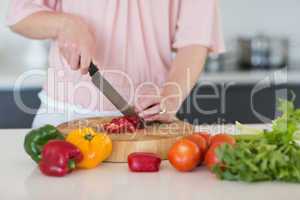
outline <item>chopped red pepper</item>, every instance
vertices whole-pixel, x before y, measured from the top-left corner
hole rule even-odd
[[[69,173],[74,169],[75,169],[77,163],[79,163],[83,158],[83,156],[80,150],[74,145],[68,142],[60,140],[53,140],[51,141],[50,141],[43,147],[42,156],[41,160],[39,164],[39,167],[42,173],[49,176],[63,176]]]
[[[131,153],[128,157],[128,165],[129,169],[133,172],[155,172],[159,171],[160,163],[161,163],[161,159],[157,154],[151,153],[141,152],[137,152],[135,153]]]
[[[111,122],[108,123],[104,125],[104,129],[109,133],[120,133],[129,132],[131,133],[135,131],[135,130],[143,127],[141,119],[137,116],[123,116],[125,117],[120,117],[112,119]]]

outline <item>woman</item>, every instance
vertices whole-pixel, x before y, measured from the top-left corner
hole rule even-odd
[[[219,53],[223,51],[223,40],[221,35],[217,0],[114,0],[13,0],[7,20],[8,24],[14,32],[33,39],[51,39],[49,58],[48,80],[39,96],[42,104],[35,118],[33,126],[40,126],[46,123],[56,124],[69,120],[85,116],[103,116],[120,114],[116,109],[93,85],[87,72],[91,62],[95,63],[103,74],[110,82],[129,102],[135,106],[137,113],[147,121],[153,121],[170,122],[175,119],[175,115],[181,104],[196,82],[202,70],[208,52]],[[175,58],[171,55],[176,52]]]

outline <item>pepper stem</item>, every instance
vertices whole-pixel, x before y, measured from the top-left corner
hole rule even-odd
[[[73,160],[69,160],[68,163],[69,170],[72,170],[76,168],[76,162]]]
[[[93,139],[94,135],[90,134],[86,134],[84,137],[85,140],[91,141]]]

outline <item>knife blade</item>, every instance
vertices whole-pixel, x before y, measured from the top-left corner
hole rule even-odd
[[[101,74],[96,66],[92,62],[89,67],[89,73],[92,78],[92,82],[111,102],[123,115],[128,116],[137,115],[135,111],[133,106],[129,105],[128,103],[118,92]]]

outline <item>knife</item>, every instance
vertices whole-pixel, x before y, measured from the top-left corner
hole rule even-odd
[[[92,62],[89,67],[89,73],[92,78],[92,82],[111,102],[123,115],[128,116],[137,115],[135,111],[133,106],[129,105],[128,103],[118,92],[101,74],[96,66]]]

